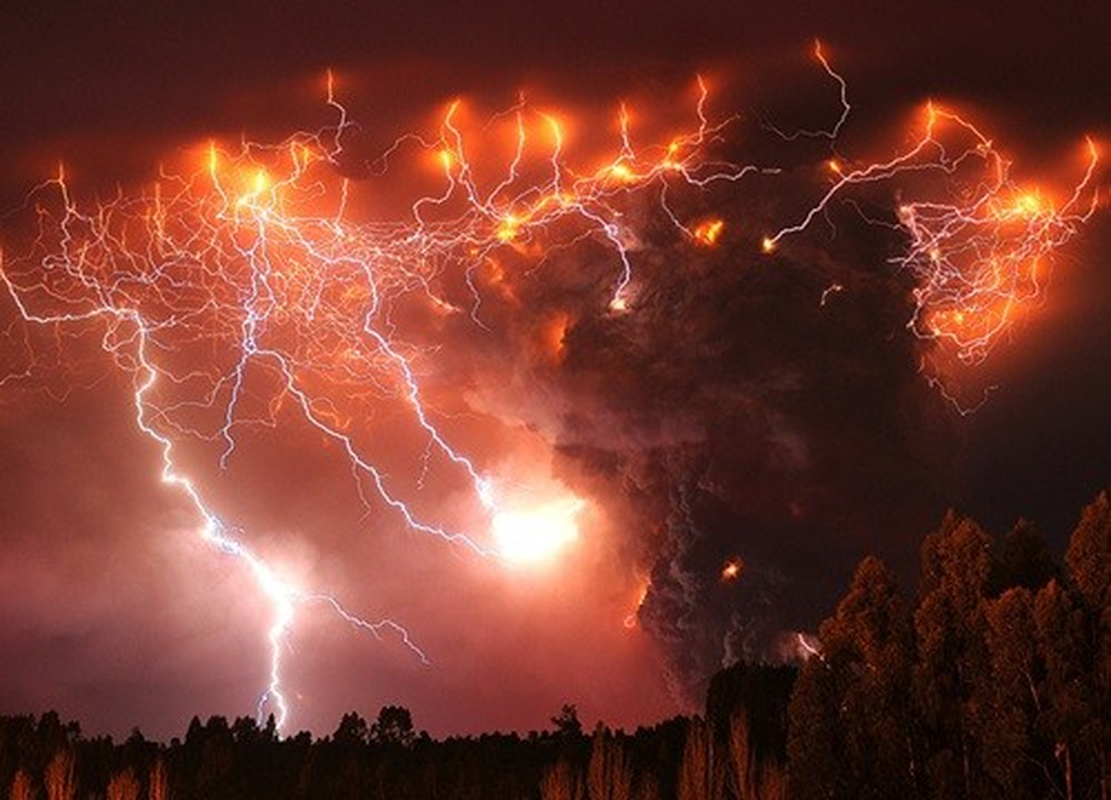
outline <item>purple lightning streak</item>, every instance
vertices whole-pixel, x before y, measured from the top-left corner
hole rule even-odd
[[[826,73],[839,86],[839,99],[841,107],[841,113],[834,125],[828,129],[810,130],[805,129],[791,132],[785,132],[770,122],[765,122],[764,127],[786,141],[793,141],[804,138],[822,138],[827,139],[832,143],[836,143],[844,126],[851,114],[852,108],[848,98],[848,83],[832,66],[823,51],[821,41],[815,40],[814,45],[813,55]]]
[[[281,686],[281,672],[283,647],[294,620],[296,605],[319,601],[328,605],[344,620],[379,637],[382,631],[393,630],[405,646],[424,663],[428,663],[425,654],[413,641],[404,627],[390,619],[370,622],[348,611],[336,598],[326,594],[311,594],[291,585],[242,542],[233,536],[221,519],[206,506],[193,482],[177,471],[174,459],[174,442],[149,423],[147,397],[161,374],[148,358],[150,334],[139,314],[133,310],[106,308],[77,313],[43,316],[29,310],[0,260],[0,279],[25,321],[43,325],[67,324],[107,317],[116,325],[129,324],[134,326],[135,387],[134,400],[136,426],[147,436],[159,445],[162,461],[161,482],[184,493],[203,523],[198,533],[201,538],[224,553],[238,558],[245,563],[259,587],[272,603],[274,615],[267,636],[270,647],[269,683],[257,706],[260,720],[272,708],[278,728],[285,724],[289,711]],[[115,345],[112,349],[115,356],[121,354]]]
[[[551,114],[538,114],[552,141],[548,156],[549,171],[544,181],[522,181],[521,171],[528,134],[525,115],[528,109],[523,98],[510,112],[516,117],[516,143],[504,176],[487,193],[482,190],[466,153],[465,138],[455,122],[459,103],[452,104],[446,116],[438,146],[447,186],[443,195],[420,199],[414,206],[414,218],[423,223],[423,208],[445,205],[454,199],[458,188],[467,199],[467,212],[475,217],[461,227],[473,231],[466,239],[476,249],[468,279],[481,260],[500,247],[536,242],[547,229],[568,218],[587,225],[577,238],[599,237],[609,244],[620,265],[609,308],[617,313],[629,309],[628,291],[633,275],[629,241],[635,238],[624,222],[621,201],[633,193],[656,187],[661,208],[678,228],[691,237],[691,231],[667,205],[668,190],[677,185],[702,190],[716,182],[737,182],[754,173],[777,174],[779,169],[706,161],[706,149],[724,140],[724,131],[739,118],[734,115],[713,123],[705,112],[710,91],[700,76],[695,111],[699,125],[692,131],[672,138],[668,144],[639,149],[633,145],[627,107],[619,108],[620,148],[616,155],[595,171],[578,172],[563,162],[564,136],[559,120]],[[474,292],[473,319],[482,326],[478,312],[481,298],[472,281],[467,280]]]
[[[243,541],[240,529],[228,526],[177,462],[177,443],[186,437],[219,445],[218,466],[224,470],[236,453],[239,428],[252,425],[275,426],[285,405],[344,452],[363,503],[381,502],[411,528],[474,554],[514,562],[522,558],[521,528],[540,523],[541,516],[500,510],[495,487],[470,458],[451,446],[426,405],[408,345],[397,339],[392,310],[401,297],[423,296],[438,310],[456,311],[432,286],[447,268],[460,269],[475,296],[472,316],[478,324],[480,294],[472,275],[502,248],[517,248],[524,242],[549,244],[556,223],[575,222],[571,243],[595,236],[611,245],[619,265],[613,307],[622,307],[632,271],[621,204],[631,194],[655,186],[662,201],[672,181],[701,188],[716,180],[739,180],[752,169],[703,162],[702,152],[727,124],[712,125],[705,114],[706,87],[700,82],[697,131],[643,152],[635,150],[623,111],[620,155],[600,169],[579,173],[565,163],[563,133],[555,115],[538,115],[553,143],[547,155],[548,177],[530,184],[523,178],[527,139],[533,135],[523,98],[516,108],[517,142],[506,171],[488,192],[469,161],[464,137],[449,111],[439,140],[408,140],[439,154],[445,180],[443,192],[416,200],[410,222],[356,224],[347,219],[350,185],[333,174],[348,121],[329,76],[328,104],[338,112],[338,124],[317,134],[298,134],[275,146],[244,142],[236,153],[208,145],[202,170],[183,177],[164,172],[148,193],[118,196],[84,213],[72,197],[63,173],[34,191],[40,230],[29,255],[11,263],[0,260],[0,278],[23,321],[36,325],[100,331],[101,347],[133,382],[136,427],[161,449],[161,481],[185,495],[200,521],[200,539],[245,564],[255,586],[270,603],[268,682],[258,701],[259,716],[271,711],[281,727],[290,715],[282,684],[283,653],[300,605],[322,603],[347,623],[378,637],[390,632],[424,664],[428,658],[403,626],[394,620],[366,621],[329,594],[295,587]],[[344,408],[368,397],[403,404],[426,441],[424,464],[436,452],[467,481],[502,547],[491,548],[469,535],[426,521],[394,489],[345,417]],[[251,411],[251,382],[262,372],[270,383],[267,410]],[[556,509],[563,525],[580,505],[576,501]]]
[[[286,406],[343,452],[363,505],[381,504],[412,530],[434,537],[462,552],[512,563],[502,547],[485,544],[492,533],[519,548],[518,530],[532,518],[500,508],[497,488],[476,461],[453,446],[426,401],[417,364],[422,349],[401,339],[395,313],[401,301],[425,303],[436,313],[460,313],[437,286],[459,277],[472,294],[471,319],[484,328],[478,274],[507,252],[540,263],[551,250],[587,240],[603,243],[614,256],[610,312],[634,312],[634,241],[626,206],[636,197],[647,195],[696,246],[714,246],[725,221],[684,220],[669,202],[669,192],[779,173],[778,168],[715,162],[706,155],[737,117],[714,123],[706,114],[707,87],[700,78],[695,127],[662,145],[636,147],[626,106],[619,109],[619,148],[601,166],[578,170],[568,162],[565,136],[557,115],[533,111],[523,98],[510,111],[516,137],[493,180],[471,159],[457,102],[446,112],[438,137],[403,136],[376,162],[384,173],[408,142],[437,161],[444,186],[412,203],[408,219],[359,223],[350,218],[353,188],[335,174],[348,121],[329,75],[327,103],[339,117],[334,126],[273,145],[245,142],[231,153],[209,144],[200,171],[161,175],[152,190],[133,196],[121,193],[86,213],[75,204],[62,174],[32,194],[57,196],[37,208],[39,232],[28,256],[0,262],[0,277],[21,318],[30,324],[100,333],[102,349],[133,382],[136,426],[162,450],[162,481],[187,496],[201,522],[200,538],[221,552],[239,558],[271,606],[269,677],[257,707],[284,724],[290,711],[282,691],[282,655],[300,605],[322,603],[347,623],[374,635],[393,634],[423,663],[428,659],[403,626],[392,620],[366,622],[326,592],[309,592],[289,583],[223,522],[175,460],[179,442],[189,439],[218,444],[221,470],[236,453],[239,429],[257,425],[276,427]],[[809,227],[835,199],[862,185],[940,175],[950,178],[975,165],[991,173],[974,198],[902,202],[895,218],[911,244],[895,265],[918,278],[918,314],[908,323],[917,334],[979,353],[979,339],[957,335],[955,325],[980,312],[977,297],[1007,287],[1005,276],[1064,244],[1096,207],[1084,204],[1097,160],[1094,145],[1085,177],[1059,208],[1038,192],[1019,193],[991,142],[961,117],[930,107],[925,131],[913,147],[887,160],[846,169],[832,160],[833,181],[799,221],[764,239],[765,251]],[[407,500],[352,420],[374,402],[400,406],[424,443],[423,471],[434,457],[470,489],[489,530],[477,538],[429,520]],[[818,48],[814,55],[840,88],[842,112],[832,129],[793,135],[836,139],[850,111],[846,84]],[[534,140],[545,142],[539,166],[529,159]],[[844,287],[834,283],[821,295],[823,304]],[[257,407],[259,382],[266,389],[264,410]]]
[[[847,169],[837,157],[825,162],[833,181],[799,221],[763,239],[764,253],[773,253],[784,239],[807,230],[819,216],[826,216],[832,203],[858,186],[898,181],[895,223],[868,219],[899,231],[907,241],[905,251],[889,261],[895,267],[915,277],[914,310],[906,325],[918,338],[939,344],[942,357],[954,356],[964,366],[977,366],[987,358],[1000,336],[1010,330],[1024,306],[1041,297],[1051,255],[1067,243],[1097,211],[1099,198],[1094,183],[1100,156],[1093,140],[1085,139],[1084,167],[1063,201],[1057,203],[1051,190],[1034,185],[1022,185],[1012,177],[1010,161],[975,124],[931,102],[926,105],[923,129],[911,146],[889,159]],[[921,367],[926,379],[963,415],[982,405],[991,387],[970,407],[941,378],[946,368],[933,363],[925,356]],[[824,68],[841,86],[842,117],[831,131],[805,131],[786,138],[823,136],[834,141],[849,112],[846,83],[831,67],[818,46],[814,52]],[[833,282],[821,293],[820,304],[824,306],[833,294],[844,291],[845,286]]]

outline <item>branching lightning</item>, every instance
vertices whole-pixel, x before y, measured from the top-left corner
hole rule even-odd
[[[974,366],[984,361],[1001,335],[1009,330],[1023,306],[1041,297],[1052,254],[1071,239],[1098,209],[1098,195],[1093,186],[1099,155],[1095,143],[1087,138],[1082,173],[1063,201],[1056,201],[1049,190],[1020,184],[1011,176],[1011,163],[984,133],[960,115],[930,102],[926,105],[921,135],[910,147],[889,160],[847,168],[839,159],[830,159],[826,165],[833,178],[832,184],[801,220],[762,240],[765,252],[773,252],[783,239],[806,230],[835,200],[857,186],[901,179],[908,185],[898,191],[906,198],[920,191],[922,199],[905,199],[897,205],[897,223],[887,223],[904,233],[908,241],[906,251],[891,260],[896,267],[913,274],[915,311],[907,325],[917,337],[937,342],[963,364]],[[821,304],[845,287],[834,283],[822,295]]]
[[[656,146],[635,147],[629,110],[620,108],[617,152],[586,169],[572,166],[560,116],[538,112],[523,99],[507,113],[517,131],[503,170],[492,180],[474,163],[457,102],[445,113],[438,137],[402,136],[376,163],[389,170],[412,143],[441,175],[440,189],[413,202],[406,219],[362,222],[352,212],[356,187],[336,175],[348,119],[329,78],[327,102],[339,117],[334,126],[273,145],[248,142],[230,150],[211,142],[182,176],[164,171],[150,188],[84,207],[75,201],[63,172],[34,191],[39,232],[28,254],[0,260],[0,279],[17,311],[28,324],[98,335],[104,352],[133,383],[135,425],[161,449],[162,481],[189,499],[202,541],[239,560],[271,605],[269,676],[258,707],[282,725],[290,712],[281,681],[284,649],[300,605],[321,604],[358,629],[395,636],[422,662],[427,658],[403,626],[390,618],[370,623],[329,594],[296,587],[245,543],[242,531],[225,523],[179,466],[178,448],[186,439],[214,444],[221,469],[233,458],[245,428],[276,425],[291,411],[343,453],[364,504],[387,507],[410,529],[442,540],[462,552],[514,562],[525,556],[502,553],[507,539],[520,549],[519,513],[504,510],[498,488],[476,461],[453,446],[423,392],[421,375],[432,355],[399,334],[398,310],[402,303],[423,302],[431,314],[461,313],[442,288],[447,277],[462,276],[471,293],[470,317],[484,326],[479,274],[496,284],[504,253],[519,253],[535,262],[555,248],[589,239],[607,246],[614,257],[609,313],[635,313],[633,240],[625,209],[635,197],[651,197],[695,247],[717,247],[728,224],[719,216],[685,219],[669,205],[670,192],[777,173],[777,168],[716,162],[709,154],[736,118],[714,123],[706,113],[707,89],[700,79],[693,129]],[[1046,260],[1096,210],[1091,184],[1098,157],[1093,143],[1084,175],[1063,203],[1038,188],[1020,188],[992,142],[963,117],[930,105],[923,133],[914,146],[886,161],[849,166],[831,160],[832,183],[800,220],[763,239],[768,253],[807,228],[838,198],[858,186],[906,177],[941,176],[952,197],[899,202],[893,224],[905,232],[909,244],[894,266],[914,273],[917,310],[908,324],[915,333],[952,348],[963,361],[979,362],[1013,319],[1017,307],[1040,293]],[[369,401],[392,404],[424,439],[424,466],[454,472],[486,516],[486,532],[477,537],[430,520],[407,499],[414,489],[389,478],[372,443],[354,420]],[[817,47],[816,57],[839,86],[843,112],[831,130],[785,135],[836,139],[850,112],[846,84]],[[0,384],[32,379],[31,368],[11,371]],[[738,577],[741,563],[728,562],[721,579]],[[833,284],[822,294],[822,303],[846,287]],[[569,519],[578,507],[576,500],[559,513]],[[558,530],[545,533],[555,542],[567,538]]]
[[[350,186],[334,172],[348,118],[335,100],[329,75],[328,102],[339,114],[337,126],[314,134],[298,134],[276,146],[248,143],[231,152],[211,143],[203,150],[200,168],[183,177],[164,172],[150,189],[133,197],[121,194],[86,211],[74,201],[63,171],[35,191],[39,234],[29,255],[0,264],[0,280],[26,323],[96,331],[115,365],[133,378],[136,425],[161,448],[162,480],[185,495],[200,521],[199,536],[218,550],[241,560],[271,606],[269,680],[259,702],[259,714],[274,713],[280,727],[290,711],[282,690],[282,652],[300,604],[321,602],[350,624],[375,634],[393,633],[423,662],[427,658],[402,625],[389,619],[371,623],[346,609],[336,597],[291,585],[214,512],[197,487],[177,466],[176,444],[190,438],[218,444],[221,469],[233,458],[242,428],[275,424],[286,407],[342,449],[365,504],[375,499],[396,512],[407,527],[481,556],[500,556],[513,564],[535,549],[527,540],[540,516],[501,510],[495,488],[468,457],[451,446],[424,401],[414,364],[420,350],[397,338],[393,314],[398,298],[422,295],[436,310],[456,311],[433,287],[447,268],[465,271],[474,297],[472,317],[482,324],[474,272],[494,262],[498,249],[539,245],[555,227],[570,227],[572,240],[597,236],[615,249],[614,309],[624,309],[631,272],[620,202],[654,185],[663,199],[671,182],[702,186],[716,180],[739,180],[749,169],[703,165],[702,150],[724,127],[708,123],[700,94],[697,129],[643,153],[635,149],[623,114],[620,151],[612,161],[590,173],[572,172],[562,159],[562,130],[554,116],[540,116],[553,139],[546,181],[526,184],[522,176],[530,131],[523,102],[514,109],[519,139],[505,175],[484,192],[455,119],[459,104],[447,111],[439,140],[420,145],[436,155],[445,182],[442,193],[417,199],[409,221],[361,224],[348,220]],[[404,406],[427,441],[425,457],[439,456],[463,475],[488,518],[498,550],[464,533],[425,520],[399,495],[350,421],[369,395]],[[545,520],[544,548],[558,547],[581,500],[559,506],[556,521]],[[247,398],[269,390],[264,410]]]

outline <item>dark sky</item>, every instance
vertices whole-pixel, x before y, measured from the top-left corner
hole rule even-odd
[[[510,286],[531,314],[491,296],[487,331],[465,319],[413,340],[429,349],[428,391],[454,441],[488,469],[542,495],[568,490],[587,500],[577,547],[543,569],[515,571],[409,532],[387,513],[362,509],[341,453],[303,424],[246,432],[227,470],[217,470],[212,447],[183,444],[180,465],[251,545],[300,581],[333,591],[358,614],[403,620],[432,663],[425,666],[391,636],[365,637],[319,607],[303,607],[284,653],[292,727],[328,733],[344,711],[401,702],[434,734],[543,727],[563,702],[577,702],[586,719],[634,726],[685,709],[709,672],[735,656],[770,657],[790,631],[814,629],[863,553],[876,550],[911,578],[918,541],[952,504],[1001,533],[1020,515],[1033,519],[1060,550],[1082,505],[1110,482],[1111,436],[1105,405],[1111,385],[1111,227],[1105,208],[1057,255],[1047,298],[1005,339],[969,382],[996,387],[975,414],[956,415],[917,371],[922,345],[905,330],[909,286],[886,263],[899,237],[843,218],[838,237],[818,233],[761,262],[747,232],[706,253],[658,232],[636,261],[645,286],[637,311],[616,319],[598,303],[599,279],[613,263],[593,249],[557,255],[543,271]],[[22,199],[64,162],[74,194],[89,200],[152,181],[159,167],[209,139],[273,141],[332,123],[322,76],[332,68],[359,147],[376,153],[407,130],[432,126],[448,100],[463,95],[491,112],[512,106],[521,90],[541,104],[601,118],[621,102],[687,106],[695,73],[710,77],[716,111],[743,115],[729,154],[759,145],[759,120],[800,127],[828,125],[838,115],[836,89],[809,55],[818,37],[848,83],[853,109],[842,144],[876,160],[909,141],[907,115],[930,97],[972,113],[1028,180],[1075,181],[1083,135],[1110,142],[1108,11],[1100,5],[967,3],[559,3],[555,4],[265,3],[116,4],[6,3],[0,11],[0,211],[5,264],[34,212]],[[97,353],[97,338],[35,337],[45,350],[34,378],[0,385],[0,713],[59,711],[95,731],[180,735],[192,714],[250,715],[265,681],[268,608],[241,564],[197,540],[195,512],[158,481],[159,449],[136,429],[129,380]],[[679,200],[680,212],[713,209],[740,231],[745,213],[771,218],[805,180],[801,166],[782,183]],[[385,462],[400,475],[419,473],[421,448],[391,429],[391,404],[374,404],[362,432],[386,448]],[[467,518],[459,486],[433,474],[427,511]],[[6,295],[0,306],[4,348],[15,354],[28,339]],[[563,320],[563,354],[554,366],[536,354],[536,335]],[[813,301],[832,275],[852,282],[842,307],[822,311]],[[716,580],[723,561],[738,556],[746,567],[737,587]],[[623,626],[646,582],[652,583],[635,629]],[[381,186],[349,163],[357,189],[373,197]],[[889,215],[897,189],[867,199]]]

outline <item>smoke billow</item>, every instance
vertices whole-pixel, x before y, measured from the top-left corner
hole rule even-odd
[[[835,236],[814,246],[801,243],[770,256],[761,253],[755,230],[726,214],[725,236],[716,248],[699,247],[667,225],[654,226],[634,254],[630,309],[620,314],[608,310],[613,255],[595,257],[588,246],[549,260],[537,275],[514,284],[519,308],[496,326],[517,327],[509,339],[536,338],[536,321],[558,317],[564,322],[553,352],[539,358],[533,349],[513,361],[513,379],[485,380],[471,400],[494,413],[508,415],[542,432],[556,448],[559,477],[612,512],[621,549],[650,584],[638,614],[640,624],[659,642],[674,695],[683,703],[697,702],[710,674],[735,659],[781,659],[789,632],[813,626],[865,549],[897,555],[932,516],[947,472],[943,466],[951,439],[942,402],[918,373],[922,344],[908,329],[912,285],[891,270],[887,258],[901,244],[889,228],[865,224],[854,210],[835,221]],[[736,563],[736,576],[722,577],[723,564]],[[499,309],[484,307],[492,321]]]

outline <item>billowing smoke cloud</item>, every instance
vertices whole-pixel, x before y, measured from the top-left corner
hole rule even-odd
[[[651,582],[637,619],[663,651],[675,695],[697,701],[701,680],[733,657],[779,657],[791,631],[814,626],[866,549],[904,566],[945,502],[955,502],[998,530],[1018,513],[1067,525],[1111,473],[1105,397],[1111,389],[1110,271],[1099,257],[1079,257],[1055,274],[1052,305],[990,403],[960,425],[970,466],[948,491],[954,436],[946,403],[917,374],[923,346],[907,330],[909,280],[885,261],[905,243],[844,207],[765,257],[759,237],[789,221],[830,179],[800,170],[669,203],[683,223],[718,214],[726,223],[718,248],[696,248],[653,203],[625,210],[634,275],[628,314],[607,310],[621,265],[599,236],[538,258],[499,247],[500,278],[484,265],[474,273],[483,328],[468,317],[475,300],[462,276],[445,274],[432,291],[464,311],[440,314],[419,291],[392,316],[416,370],[426,398],[455,445],[489,468],[513,423],[530,427],[556,448],[556,477],[593,502],[609,567],[570,576],[557,567],[544,576],[588,609],[603,593],[578,591],[597,574],[614,576],[617,618],[565,614],[559,590],[542,602],[491,586],[493,580],[396,531],[396,518],[367,525],[341,456],[296,424],[244,442],[226,473],[198,455],[185,465],[254,544],[278,553],[295,540],[321,556],[314,587],[338,590],[357,610],[405,617],[438,666],[413,679],[354,652],[300,642],[289,685],[308,691],[296,721],[326,734],[343,712],[403,701],[435,732],[543,725],[560,702],[621,695],[603,714],[608,723],[647,721],[659,710],[629,673],[640,668],[640,636],[624,638],[620,622],[639,585]],[[0,5],[0,106],[8,111],[0,138],[0,204],[5,266],[22,250],[9,239],[12,226],[37,223],[26,193],[65,165],[75,195],[112,198],[174,168],[184,148],[207,141],[273,141],[322,124],[325,67],[335,68],[337,95],[362,127],[348,131],[348,155],[362,142],[377,155],[402,132],[438,125],[442,100],[479,95],[502,111],[524,90],[549,110],[605,104],[604,121],[569,130],[570,164],[597,136],[613,147],[612,104],[624,97],[633,111],[687,102],[673,91],[698,72],[712,84],[710,112],[741,110],[742,160],[784,166],[778,152],[753,154],[761,113],[786,130],[827,126],[839,115],[837,88],[805,55],[817,37],[849,81],[854,111],[838,150],[875,153],[909,104],[930,97],[1006,124],[1020,164],[1038,152],[1058,159],[1081,131],[1108,142],[1108,124],[1091,113],[1111,68],[1102,19],[1032,3],[1009,15],[1004,36],[993,4],[809,4],[784,15],[781,3],[638,4],[636,8],[573,1],[556,4],[371,4],[176,4],[157,13],[105,13],[95,4]],[[193,713],[250,713],[263,671],[269,607],[235,566],[192,544],[196,516],[157,480],[158,455],[135,429],[127,374],[108,392],[99,340],[41,329],[31,348],[9,302],[0,303],[0,533],[0,649],[6,659],[0,711],[40,711],[54,706],[91,728],[177,735]],[[403,219],[412,199],[402,160],[393,171],[351,167],[353,218]],[[359,414],[359,434],[375,457],[392,448],[374,436],[408,413]],[[38,367],[22,416],[12,412],[20,380],[5,381],[7,360]],[[389,468],[399,487],[413,486],[421,445],[397,448]],[[385,214],[383,184],[395,178],[407,202]],[[432,485],[421,508],[437,519],[446,495]],[[419,191],[441,192],[435,171],[418,168]],[[1091,254],[1106,253],[1111,236],[1104,213]],[[790,144],[814,149],[807,165],[829,157],[827,140]],[[610,663],[602,650],[616,640],[638,646]],[[866,215],[894,222],[890,193]],[[304,619],[299,635],[317,634],[316,620]],[[734,581],[720,577],[727,562],[739,566]],[[637,114],[633,131],[638,140],[649,117]],[[393,658],[390,645],[368,657]]]
[[[520,347],[512,378],[487,376],[474,389],[473,404],[537,428],[558,448],[557,471],[562,479],[609,510],[622,551],[651,584],[637,615],[662,649],[674,694],[682,703],[699,703],[707,677],[735,659],[782,659],[791,632],[813,626],[865,549],[896,555],[928,525],[946,478],[945,462],[952,438],[943,401],[918,372],[923,344],[905,327],[912,308],[908,280],[892,271],[887,259],[902,243],[892,229],[866,224],[855,210],[837,211],[833,236],[823,229],[819,248],[801,243],[771,256],[760,253],[758,231],[740,213],[734,197],[719,247],[699,248],[664,220],[649,219],[645,238],[634,254],[633,300],[624,314],[606,309],[614,279],[614,253],[580,247],[513,281],[514,304],[484,306],[485,319],[514,331],[508,341],[546,340],[548,350]],[[722,575],[731,562],[737,575]]]
[[[796,631],[813,629],[864,552],[877,552],[904,568],[922,532],[938,517],[948,486],[955,418],[921,371],[930,347],[908,326],[918,304],[914,272],[896,267],[904,247],[891,186],[853,183],[804,232],[783,238],[769,255],[763,237],[803,217],[830,185],[829,139],[769,134],[755,149],[745,141],[746,158],[708,154],[722,181],[709,186],[662,160],[641,180],[625,183],[616,165],[585,180],[587,199],[556,191],[577,169],[547,152],[530,168],[548,182],[511,200],[519,178],[503,179],[497,201],[468,216],[455,241],[449,222],[464,174],[451,174],[457,196],[428,201],[429,226],[457,248],[400,251],[397,276],[385,266],[370,321],[349,267],[379,259],[379,247],[343,247],[342,269],[327,257],[298,259],[301,241],[293,237],[289,271],[328,276],[300,326],[283,327],[284,311],[271,317],[280,347],[305,345],[303,385],[320,394],[316,411],[365,444],[391,489],[419,510],[482,538],[490,525],[465,477],[451,472],[463,459],[437,459],[411,406],[427,409],[458,449],[501,489],[525,487],[550,456],[555,477],[592,504],[581,520],[593,541],[548,578],[560,589],[543,607],[550,644],[566,633],[579,663],[593,660],[580,621],[585,610],[604,630],[595,651],[625,641],[620,623],[636,586],[645,591],[633,618],[658,644],[674,698],[694,707],[713,672],[737,659],[790,659]],[[304,524],[292,526],[274,500],[303,471],[321,476],[320,425],[297,429],[314,467],[300,454],[251,463],[237,445],[232,469],[252,491],[247,499],[223,500],[254,528],[310,531],[313,552],[338,550],[345,567],[362,563],[336,535],[364,524],[319,515],[319,493]],[[380,168],[340,170],[372,185],[352,204],[352,239],[376,240],[373,220],[391,196],[393,173]],[[375,601],[385,592],[419,600],[448,629],[448,611],[406,579],[374,583]],[[451,602],[451,613],[467,608],[467,627],[513,615],[500,608],[511,590],[476,603]],[[494,222],[487,246],[470,248],[465,226]],[[719,128],[705,127],[685,145],[711,149]],[[286,395],[266,404],[259,418],[275,426]],[[591,680],[609,690],[611,672],[590,662]],[[338,352],[365,367],[351,373],[327,360]],[[260,371],[249,376],[260,398],[275,390]],[[487,579],[477,570],[459,580],[470,592]],[[736,163],[787,165],[747,172],[723,165]],[[248,344],[231,334],[228,366]],[[520,647],[511,623],[496,646]],[[461,149],[437,154],[446,166],[464,159]],[[545,204],[582,214],[537,214]],[[172,410],[212,403],[161,401]],[[240,332],[241,311],[233,302],[226,309]],[[366,560],[394,565],[393,550]],[[343,154],[361,164],[356,141]],[[169,348],[178,358],[198,357],[189,349]],[[549,445],[539,457],[526,437]],[[287,265],[283,245],[267,247]],[[519,595],[515,611],[533,618]],[[529,675],[520,692],[536,695]],[[217,424],[208,440],[226,441]],[[520,202],[527,224],[513,217]]]

